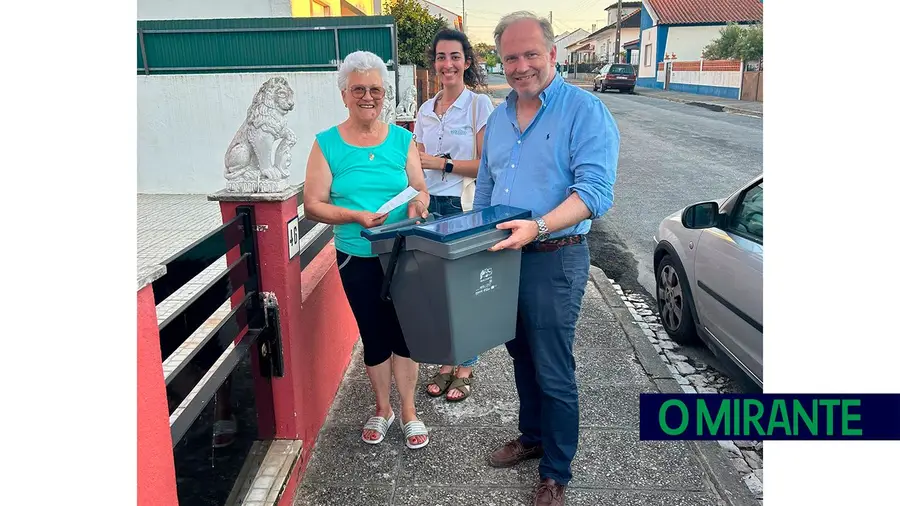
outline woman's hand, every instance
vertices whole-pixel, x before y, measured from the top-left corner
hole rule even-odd
[[[359,224],[365,229],[376,227],[382,225],[385,221],[389,213],[380,214],[364,211],[357,211],[354,215],[354,221]]]
[[[420,199],[414,199],[409,202],[408,207],[408,218],[418,218],[420,217],[424,219],[428,217],[428,211],[427,207]]]
[[[424,153],[420,153],[421,165],[423,169],[440,170],[444,169],[445,162],[446,158],[437,157]]]

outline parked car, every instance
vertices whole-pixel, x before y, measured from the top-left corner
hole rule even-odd
[[[656,297],[661,323],[672,340],[681,344],[693,344],[700,338],[715,351],[722,352],[761,388],[763,381],[763,176],[759,175],[728,198],[691,205],[665,218],[659,226],[654,255],[654,269],[656,281]]]
[[[637,77],[635,69],[632,65],[615,63],[616,64],[608,64],[602,67],[594,78],[593,85],[593,90],[603,92],[607,89],[617,89],[621,92],[626,92],[633,93],[635,84]]]

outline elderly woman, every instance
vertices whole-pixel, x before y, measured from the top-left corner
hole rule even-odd
[[[364,229],[417,217],[426,217],[430,201],[416,145],[410,132],[393,124],[386,124],[378,119],[382,109],[388,75],[385,63],[374,53],[359,51],[348,55],[339,69],[338,84],[349,115],[345,121],[317,134],[308,161],[304,193],[304,212],[312,220],[333,225],[339,272],[347,298],[356,320],[363,344],[365,366],[376,397],[376,412],[364,426],[362,438],[365,443],[379,444],[396,417],[389,400],[392,372],[401,398],[400,422],[408,448],[423,448],[429,441],[427,428],[417,419],[414,398],[419,365],[411,359],[392,303],[381,300],[380,295],[383,273],[379,259],[371,251],[371,246],[359,233]],[[410,185],[420,193],[406,205],[386,214],[375,214],[381,206]]]

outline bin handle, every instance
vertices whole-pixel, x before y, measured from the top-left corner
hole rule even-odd
[[[380,296],[383,301],[388,301],[392,300],[390,296],[390,288],[392,280],[400,254],[402,251],[405,244],[405,237],[402,233],[398,233],[394,240],[393,246],[389,260],[382,283]]]

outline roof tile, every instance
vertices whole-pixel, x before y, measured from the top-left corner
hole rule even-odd
[[[665,25],[699,23],[745,22],[762,21],[763,7],[761,0],[645,0],[650,4],[653,10],[659,18],[659,24]]]

